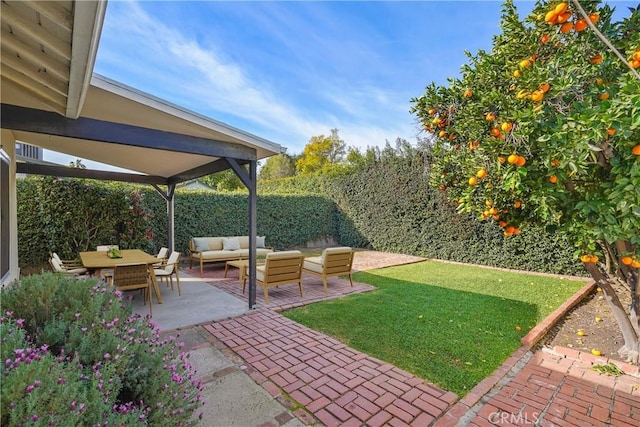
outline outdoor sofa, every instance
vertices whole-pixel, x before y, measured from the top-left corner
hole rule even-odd
[[[194,260],[200,264],[200,273],[203,274],[203,267],[204,263],[213,262],[220,262],[245,259],[249,257],[249,236],[230,236],[228,237],[195,237],[190,240],[189,245],[189,250],[190,268],[192,268]],[[265,236],[258,236],[256,239],[256,252],[257,256],[266,256],[267,253],[273,252],[273,248],[269,248],[265,246]]]

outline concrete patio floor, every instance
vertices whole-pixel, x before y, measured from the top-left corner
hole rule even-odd
[[[161,285],[164,305],[154,304],[154,318],[164,335],[178,335],[205,385],[202,426],[300,426],[304,425],[417,426],[556,425],[631,426],[640,424],[640,381],[638,367],[613,361],[626,372],[621,377],[609,377],[589,369],[594,364],[610,361],[560,348],[533,351],[524,345],[489,377],[461,399],[451,393],[384,362],[357,351],[321,333],[309,329],[281,316],[279,310],[371,289],[368,285],[355,283],[352,289],[347,281],[335,278],[329,280],[329,294],[325,296],[320,279],[314,276],[304,276],[304,298],[300,297],[297,286],[285,286],[269,292],[271,304],[266,307],[259,288],[256,309],[250,310],[237,279],[237,270],[230,271],[228,279],[223,277],[224,267],[213,265],[205,268],[204,277],[199,277],[198,270],[181,269],[183,297]],[[354,269],[367,269],[418,261],[416,257],[368,252],[359,254],[362,264],[354,263]],[[148,313],[148,306],[134,308],[142,314]]]

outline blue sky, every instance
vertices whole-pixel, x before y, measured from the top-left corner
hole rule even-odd
[[[196,112],[273,141],[287,148],[289,154],[300,153],[313,135],[329,135],[332,128],[336,128],[347,145],[362,148],[380,146],[399,137],[414,142],[418,131],[414,116],[409,113],[411,98],[421,95],[430,82],[445,84],[448,77],[456,77],[466,60],[464,51],[490,50],[493,36],[499,34],[501,1],[261,1],[112,1],[108,3],[94,71],[98,73]],[[515,1],[521,16],[528,14],[535,4],[530,1]],[[611,1],[621,12],[638,3],[631,1]]]

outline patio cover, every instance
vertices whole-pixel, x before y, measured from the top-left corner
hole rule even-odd
[[[122,173],[18,162],[15,171],[21,173],[77,177],[152,184],[167,201],[169,228],[168,244],[173,248],[173,193],[177,183],[231,168],[249,189],[250,280],[249,307],[255,303],[256,174],[257,160],[285,151],[280,145],[187,110],[92,72],[107,1],[79,1],[64,0],[45,2],[3,1],[1,5],[1,107],[0,116],[2,129],[11,131],[15,140],[73,156],[96,161],[136,172]]]

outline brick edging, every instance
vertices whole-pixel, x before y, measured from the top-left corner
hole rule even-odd
[[[556,324],[559,319],[565,315],[568,311],[579,303],[592,291],[596,284],[595,281],[591,280],[554,311],[533,328],[521,339],[521,343],[523,346],[532,347]]]
[[[617,366],[624,374],[636,377],[640,377],[640,366],[630,364],[610,357],[602,356],[595,356],[588,352],[569,348],[561,346],[554,346],[553,349],[547,348],[542,349],[543,352],[563,358],[571,359],[594,365],[611,363]]]

